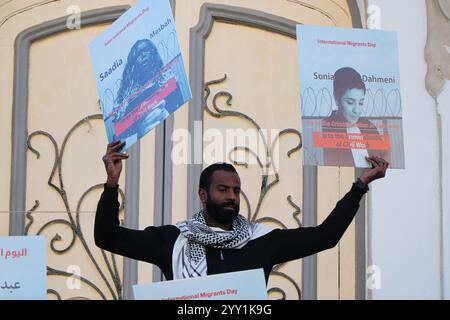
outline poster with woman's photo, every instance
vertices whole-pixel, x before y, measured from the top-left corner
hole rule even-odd
[[[89,44],[89,49],[91,54],[99,98],[105,124],[108,141],[122,140],[126,142],[124,150],[130,147],[191,98],[191,92],[180,49],[171,8],[168,0],[141,0],[121,16],[105,31]]]
[[[299,65],[304,164],[311,166],[335,166],[365,168],[371,166],[365,157],[376,156],[384,158],[390,163],[390,168],[405,169],[402,117],[402,101],[400,93],[400,80],[398,58],[397,33],[379,30],[351,29],[298,25],[297,30],[298,59]]]

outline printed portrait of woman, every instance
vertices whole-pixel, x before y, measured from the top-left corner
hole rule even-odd
[[[358,136],[362,134],[370,134],[372,138],[380,134],[375,125],[362,114],[365,103],[366,95],[366,87],[360,74],[355,70],[348,67],[337,70],[334,75],[333,86],[333,94],[337,108],[330,116],[322,120],[322,132],[337,133],[343,133],[349,135]],[[388,150],[374,150],[370,149],[370,141],[365,140],[361,142],[364,143],[368,142],[368,148],[355,147],[327,148],[323,149],[325,166],[333,166],[338,165],[342,166],[367,167],[370,165],[364,158],[370,156],[379,156],[389,161]]]
[[[148,39],[143,39],[137,41],[132,47],[128,55],[127,61],[123,73],[120,88],[117,95],[116,106],[123,104],[124,107],[120,108],[116,115],[116,121],[129,113],[147,99],[151,94],[155,92],[166,83],[168,79],[174,76],[170,69],[162,71],[164,64],[158,51],[154,43]],[[166,108],[172,109],[176,108],[175,104],[180,103],[182,98],[178,85],[176,89],[163,99],[157,105],[137,119],[132,126],[118,136],[116,134],[115,139],[124,140],[129,137],[137,134],[136,139],[141,137],[164,119],[170,115]]]

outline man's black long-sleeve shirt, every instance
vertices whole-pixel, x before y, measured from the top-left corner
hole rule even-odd
[[[266,283],[273,266],[285,262],[305,257],[336,246],[342,236],[352,221],[359,207],[359,203],[366,190],[353,184],[351,190],[338,202],[333,210],[323,223],[315,227],[301,227],[294,229],[276,229],[261,237],[250,241],[242,249],[218,249],[211,247],[206,247],[206,255],[208,275],[221,273],[264,268]],[[134,259],[148,262],[157,265],[163,272],[167,280],[173,280],[172,261],[172,252],[176,241],[181,232],[175,225],[169,225],[158,227],[148,227],[141,231],[128,229],[120,226],[118,216],[119,211],[118,192],[117,188],[107,188],[106,184],[98,204],[95,221],[94,234],[96,245],[105,250]]]

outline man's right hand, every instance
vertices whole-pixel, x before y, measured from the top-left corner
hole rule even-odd
[[[104,163],[107,174],[107,179],[106,186],[112,188],[117,187],[121,171],[122,171],[122,160],[128,159],[129,155],[118,152],[125,144],[125,142],[115,141],[109,144],[108,144],[106,153],[102,159]]]

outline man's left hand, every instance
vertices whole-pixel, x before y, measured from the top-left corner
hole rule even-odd
[[[371,163],[372,167],[372,168],[365,169],[362,173],[359,178],[363,183],[368,184],[373,181],[381,178],[385,178],[386,172],[389,166],[389,163],[382,158],[373,156],[374,157],[366,157],[367,161]]]

